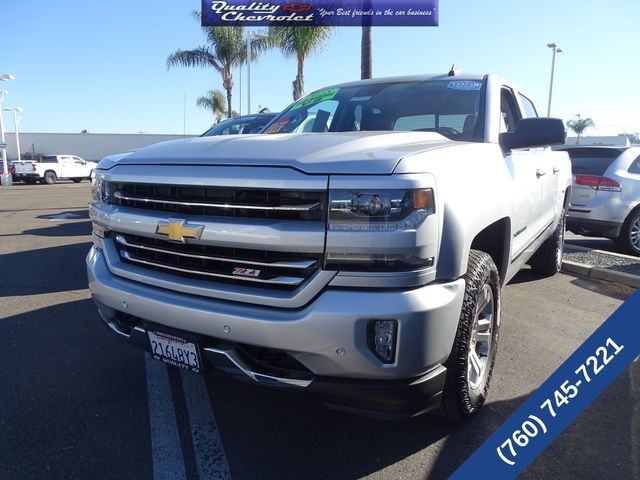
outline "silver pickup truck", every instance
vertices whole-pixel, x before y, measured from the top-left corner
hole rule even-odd
[[[197,373],[216,368],[256,384],[312,394],[332,408],[387,417],[414,415],[437,409],[443,415],[461,420],[475,414],[485,401],[496,355],[500,320],[500,290],[526,262],[538,273],[551,276],[560,269],[571,176],[567,153],[550,151],[549,145],[564,143],[565,133],[561,119],[538,118],[534,105],[519,88],[498,76],[452,74],[369,80],[332,86],[309,94],[283,111],[258,135],[198,138],[167,142],[103,160],[96,169],[90,209],[95,243],[87,258],[89,285],[102,321],[120,337],[148,351],[156,359]],[[302,124],[309,133],[295,133]]]

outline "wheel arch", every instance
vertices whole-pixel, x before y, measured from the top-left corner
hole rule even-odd
[[[507,271],[509,264],[511,228],[511,222],[509,217],[504,217],[489,225],[475,235],[470,245],[470,249],[482,251],[490,255],[499,272],[501,285],[504,285]]]

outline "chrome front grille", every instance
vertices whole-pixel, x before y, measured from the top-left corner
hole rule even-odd
[[[257,250],[231,248],[194,244],[185,244],[136,235],[121,233],[114,233],[114,242],[121,260],[126,263],[182,277],[240,285],[288,290],[294,290],[300,286],[316,272],[320,264],[320,256],[310,254],[295,254]]]
[[[183,186],[156,184],[109,182],[106,194],[108,203],[133,208],[159,211],[174,214],[291,220],[310,220],[315,221],[324,220],[324,207],[326,203],[326,192],[310,191],[236,188],[197,186]]]

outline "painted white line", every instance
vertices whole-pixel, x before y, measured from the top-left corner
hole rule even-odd
[[[145,352],[145,361],[150,422],[153,468],[153,480],[174,480],[186,479],[184,462],[175,413],[166,365],[159,361],[153,359],[149,354]]]
[[[628,373],[630,380],[630,390],[632,410],[631,427],[631,457],[633,478],[640,478],[640,357],[637,357],[628,369]]]
[[[184,392],[191,428],[192,438],[195,457],[200,480],[230,480],[231,476],[223,445],[217,426],[204,380],[202,376],[182,370],[181,372]]]

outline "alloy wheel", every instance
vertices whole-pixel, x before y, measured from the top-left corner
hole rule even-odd
[[[474,319],[469,346],[467,366],[467,373],[469,384],[472,388],[477,388],[482,382],[485,376],[488,365],[488,360],[492,346],[492,339],[495,310],[495,303],[492,289],[489,284],[485,284],[480,292],[474,315]]]

